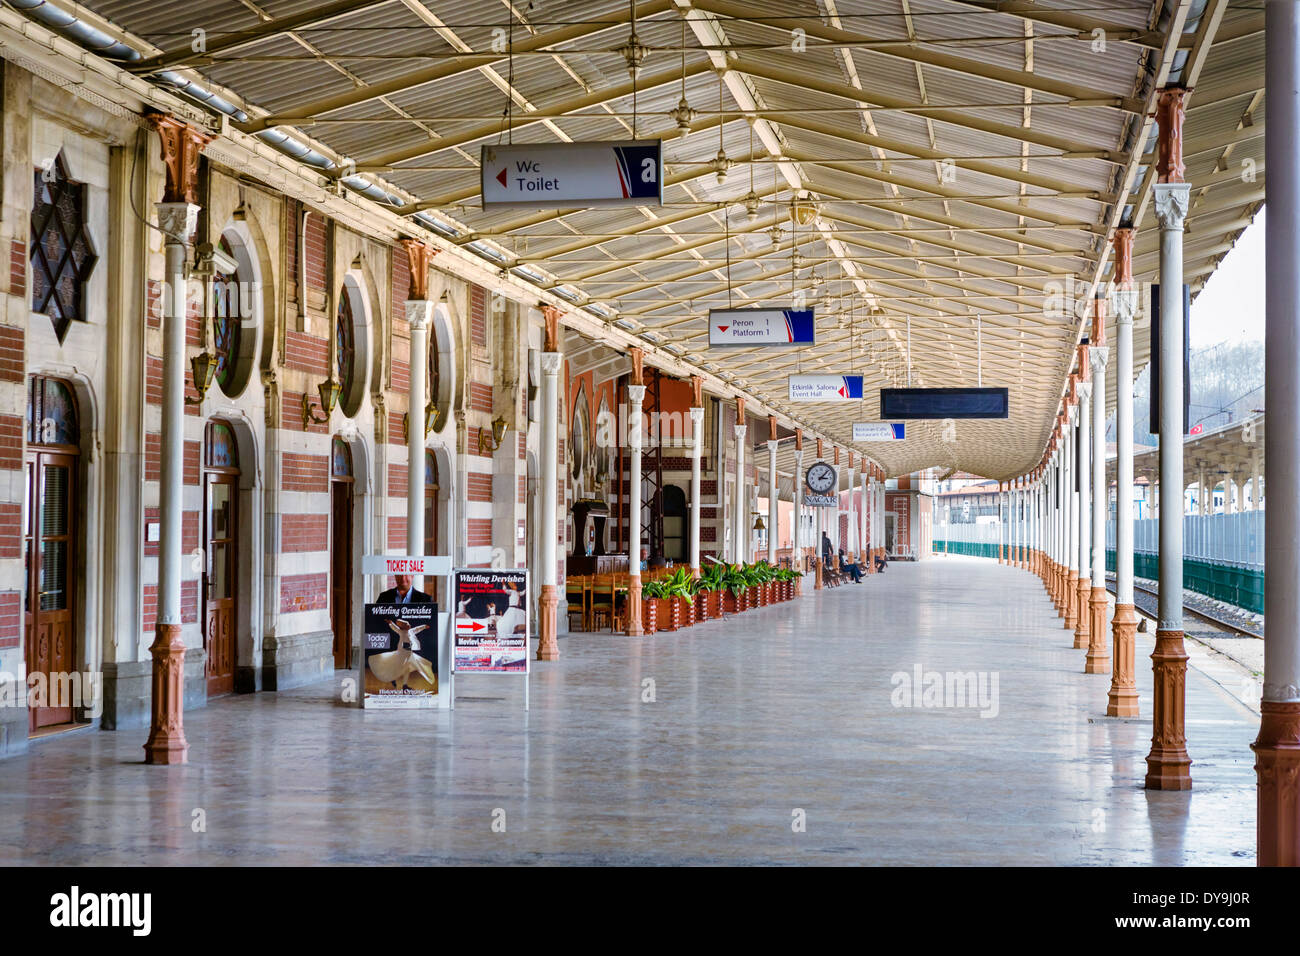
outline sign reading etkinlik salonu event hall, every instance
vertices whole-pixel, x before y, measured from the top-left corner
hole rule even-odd
[[[796,374],[788,376],[788,399],[793,402],[842,402],[860,400],[863,396],[863,375]]]

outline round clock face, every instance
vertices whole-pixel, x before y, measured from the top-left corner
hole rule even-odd
[[[807,471],[806,480],[807,486],[814,492],[818,494],[825,494],[836,487],[837,477],[834,467],[824,462],[819,462],[812,465]]]

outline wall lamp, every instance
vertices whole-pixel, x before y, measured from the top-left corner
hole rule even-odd
[[[323,417],[317,417],[312,407],[312,403],[308,394],[304,393],[302,400],[303,430],[307,430],[310,424],[323,424],[328,422],[333,411],[337,405],[341,390],[341,384],[332,377],[318,385],[320,400],[320,406],[324,413]]]
[[[440,427],[442,423],[442,417],[434,404],[431,402],[425,405],[424,422],[424,433],[425,437]],[[402,424],[404,441],[409,441],[409,413],[403,413]]]
[[[508,426],[503,417],[498,417],[492,421],[491,436],[489,441],[486,430],[479,429],[479,453],[492,453],[500,448]]]
[[[191,359],[192,375],[193,384],[198,396],[196,400],[185,396],[185,404],[193,406],[202,404],[213,379],[217,364],[215,358],[206,350],[196,355]]]

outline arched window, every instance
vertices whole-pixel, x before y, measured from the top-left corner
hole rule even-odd
[[[354,318],[351,297],[346,286],[340,292],[336,326],[336,371],[341,387],[341,395],[348,396],[352,395],[356,355]]]
[[[210,468],[239,468],[239,459],[236,438],[230,425],[221,421],[215,420],[208,423],[205,445],[205,465]]]
[[[350,448],[344,440],[335,436],[332,441],[331,452],[331,478],[353,478],[353,466]]]
[[[47,168],[36,168],[34,199],[31,220],[29,256],[32,267],[32,310],[50,316],[59,342],[63,341],[72,321],[86,321],[84,287],[98,259],[86,227],[85,202],[86,186],[69,179],[61,152]]]
[[[79,446],[79,427],[76,401],[68,385],[60,380],[37,376],[30,379],[27,412],[27,440],[29,444],[53,446]]]
[[[589,415],[587,407],[587,398],[584,385],[579,386],[578,394],[574,404],[573,421],[570,445],[572,476],[575,482],[581,484],[584,480],[589,449]]]
[[[215,273],[212,282],[213,310],[213,348],[216,365],[215,377],[223,392],[232,395],[236,385],[236,369],[240,353],[241,318],[240,278],[238,267],[227,274]],[[224,234],[219,243],[220,250],[233,261],[235,256]]]

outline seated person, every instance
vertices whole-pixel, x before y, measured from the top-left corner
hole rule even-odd
[[[887,562],[886,558],[882,554],[875,557],[875,567],[878,572],[882,572],[885,570]]]
[[[862,571],[856,563],[851,563],[846,560],[846,552],[841,548],[838,553],[841,569],[853,579],[854,583],[859,583],[862,576]]]
[[[376,601],[377,604],[422,604],[433,603],[430,595],[424,592],[413,589],[411,575],[394,575],[395,587],[381,592]]]

